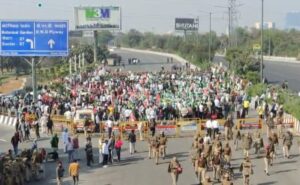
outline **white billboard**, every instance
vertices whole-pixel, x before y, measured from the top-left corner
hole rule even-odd
[[[78,30],[120,30],[121,28],[121,9],[120,7],[110,6],[106,6],[104,7],[75,7],[75,28]]]

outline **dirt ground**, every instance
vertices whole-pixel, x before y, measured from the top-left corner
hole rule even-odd
[[[0,94],[5,94],[9,93],[13,91],[21,88],[23,84],[23,80],[26,78],[22,77],[18,78],[18,80],[15,79],[15,77],[11,77],[7,79],[6,79],[4,83],[0,85]]]

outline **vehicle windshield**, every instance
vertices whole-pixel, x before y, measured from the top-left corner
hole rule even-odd
[[[79,119],[87,119],[85,118],[89,119],[92,119],[92,114],[88,113],[80,113],[79,115]]]

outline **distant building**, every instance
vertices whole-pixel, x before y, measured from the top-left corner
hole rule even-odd
[[[275,22],[264,22],[263,27],[264,25],[264,29],[275,29]],[[256,22],[255,25],[256,30],[257,29],[261,29],[261,22]]]
[[[289,29],[300,29],[300,12],[290,12],[286,14],[285,25],[286,28]]]

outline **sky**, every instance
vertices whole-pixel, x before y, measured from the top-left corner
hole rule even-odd
[[[214,12],[212,18],[212,29],[220,34],[225,32],[228,24],[227,9],[216,6],[228,6],[228,0],[0,0],[0,19],[10,19],[59,20],[69,20],[70,25],[70,29],[74,29],[74,6],[120,6],[122,10],[122,31],[125,32],[133,28],[143,32],[149,31],[157,33],[168,33],[174,31],[174,23],[176,17],[183,18],[192,18],[199,17],[199,32],[207,32],[209,28],[209,22],[208,11]],[[270,21],[275,22],[277,28],[283,29],[285,25],[286,12],[300,11],[300,0],[264,0],[265,4],[265,21]],[[237,16],[239,26],[246,27],[253,27],[255,22],[260,21],[261,17],[261,0],[236,0],[239,5]],[[41,7],[37,6],[41,3]]]

